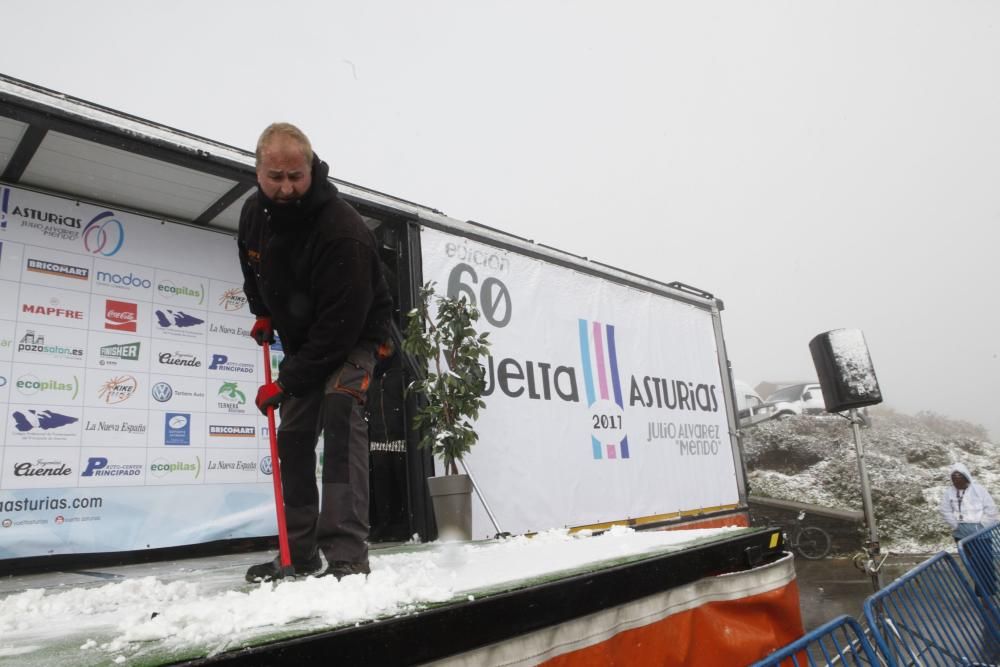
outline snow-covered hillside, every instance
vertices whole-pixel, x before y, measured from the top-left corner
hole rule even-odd
[[[955,461],[966,463],[977,482],[983,484],[997,500],[1000,496],[1000,448],[988,441],[985,428],[927,413],[908,416],[884,408],[872,411],[872,426],[861,430],[882,545],[895,552],[928,553],[955,546],[936,508],[941,491],[948,482],[948,467]],[[863,509],[853,434],[848,420],[837,416],[799,417],[768,421],[743,430],[751,494],[855,510]]]

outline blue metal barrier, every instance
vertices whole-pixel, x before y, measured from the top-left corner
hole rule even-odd
[[[997,583],[1000,572],[1000,562],[997,557],[1000,552],[1000,524],[980,531],[961,540],[958,545],[958,552],[975,585],[975,591],[1000,625],[1000,600]]]
[[[921,564],[885,588],[865,600],[864,612],[882,658],[901,667],[917,667],[995,664],[1000,653],[1000,628],[995,617],[981,604],[953,558],[947,552],[942,552]]]
[[[838,665],[855,666],[879,665],[872,646],[858,622],[848,616],[843,615],[819,627],[756,663],[751,667],[776,667],[783,664],[798,667],[808,666],[813,667]]]

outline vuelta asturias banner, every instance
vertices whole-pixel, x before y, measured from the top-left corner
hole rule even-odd
[[[235,242],[230,235],[160,221],[0,184],[0,441],[0,559],[42,555],[145,549],[275,533],[266,423],[252,400],[263,375],[259,349],[247,335],[253,322],[242,287]]]
[[[477,424],[479,439],[467,461],[503,529],[514,533],[733,506],[739,501],[735,460],[728,426],[711,312],[684,303],[454,235],[424,228],[421,237],[424,280],[437,282],[437,292],[470,297],[481,311],[480,329],[490,331],[491,355],[487,365],[487,406]],[[473,535],[484,538],[496,532],[478,503],[474,502]]]

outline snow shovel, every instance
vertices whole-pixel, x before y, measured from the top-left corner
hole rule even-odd
[[[292,566],[285,518],[282,487],[276,435],[274,406],[268,406],[267,411],[272,477],[277,519],[281,577],[294,576],[294,567]],[[270,384],[272,380],[270,352],[270,345],[266,341],[262,343],[264,357],[265,383]]]

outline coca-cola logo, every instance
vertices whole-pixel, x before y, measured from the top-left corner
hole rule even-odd
[[[60,461],[38,459],[34,462],[16,462],[13,468],[13,472],[16,477],[53,477],[68,476],[72,474],[72,468],[68,467],[64,462]]]
[[[135,303],[106,299],[106,311],[105,328],[117,331],[137,332],[138,307]]]

